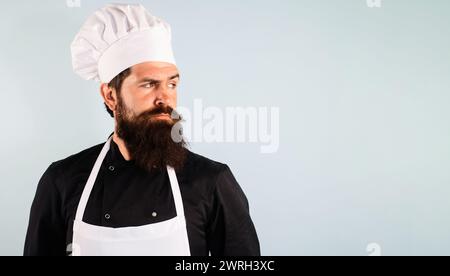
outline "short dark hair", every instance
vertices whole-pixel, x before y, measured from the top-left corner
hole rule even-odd
[[[117,93],[117,97],[120,94],[123,82],[131,73],[131,68],[127,68],[109,82],[108,85],[111,88],[115,89]],[[110,115],[110,116],[114,118],[114,114],[113,111],[105,104],[104,103],[105,106],[107,111]]]

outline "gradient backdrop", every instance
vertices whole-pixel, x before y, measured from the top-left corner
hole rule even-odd
[[[193,151],[229,165],[248,197],[264,255],[436,255],[450,255],[450,35],[450,0],[383,0],[380,7],[369,8],[365,0],[248,0],[244,1],[166,0],[141,1],[153,14],[169,21],[173,29],[175,54],[183,78],[179,92],[179,105],[192,107],[195,99],[202,99],[204,106],[229,107],[280,107],[280,149],[274,154],[261,154],[259,143],[191,143]],[[105,141],[113,129],[112,120],[104,109],[96,83],[82,80],[71,71],[70,44],[86,17],[109,1],[80,1],[80,7],[71,7],[63,0],[3,1],[0,13],[0,75],[1,95],[0,176],[0,255],[21,255],[30,207],[39,178],[50,163]]]

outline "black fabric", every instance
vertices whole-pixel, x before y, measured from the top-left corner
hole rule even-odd
[[[211,160],[189,151],[184,168],[176,172],[184,205],[191,255],[235,256],[260,255],[260,249],[257,234],[249,213],[249,207],[247,199],[228,166]],[[176,216],[175,206],[168,175],[166,170],[149,173],[135,166],[134,161],[125,161],[117,146],[112,140],[111,147],[104,160],[96,180],[83,217],[84,222],[95,225],[114,228],[152,224],[172,218]],[[100,144],[62,160],[52,163],[43,175],[38,185],[36,195],[32,205],[23,255],[67,255],[70,251],[73,223],[80,198],[92,168],[104,144]]]

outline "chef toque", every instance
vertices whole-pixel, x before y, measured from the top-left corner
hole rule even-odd
[[[71,45],[72,63],[74,71],[83,78],[87,80],[95,80],[104,83],[108,83],[115,77],[127,68],[140,63],[153,61],[170,63],[176,65],[171,44],[171,29],[169,24],[150,14],[141,4],[110,4],[96,12],[88,18],[75,38]]]

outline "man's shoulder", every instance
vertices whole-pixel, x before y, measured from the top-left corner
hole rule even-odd
[[[179,179],[180,183],[182,183],[184,187],[188,187],[193,190],[198,194],[206,193],[205,197],[209,197],[214,191],[222,191],[222,193],[234,193],[240,190],[239,185],[233,173],[228,165],[224,163],[216,161],[196,153],[191,152],[189,151],[187,160],[183,169],[177,175]]]
[[[195,176],[217,177],[221,173],[225,171],[230,170],[227,164],[214,160],[194,152],[188,150],[186,162],[182,172],[188,175]]]
[[[68,179],[79,179],[80,176],[85,177],[88,175],[93,166],[98,155],[99,154],[104,143],[90,147],[75,154],[73,154],[63,159],[52,162],[41,177],[40,183],[41,189],[50,189],[47,187],[53,187],[54,184],[61,189],[65,189],[72,183],[79,183],[75,181],[68,181]],[[72,176],[77,176],[75,178]]]
[[[207,169],[216,170],[220,170],[227,166],[226,164],[209,158],[194,152],[188,150],[187,159],[187,164],[197,167]]]
[[[66,171],[73,169],[81,169],[84,167],[89,168],[90,165],[91,169],[96,159],[105,143],[101,143],[86,149],[62,159],[52,162],[51,166],[54,170],[61,171],[61,170]]]

